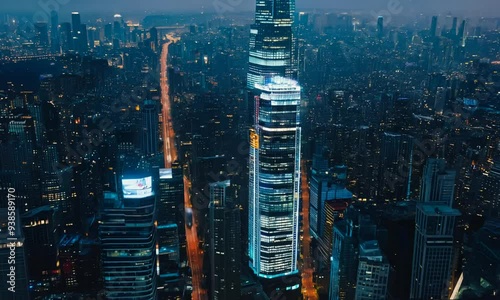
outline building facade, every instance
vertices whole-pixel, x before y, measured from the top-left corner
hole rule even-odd
[[[410,295],[410,299],[447,299],[449,295],[449,288],[452,272],[452,259],[454,254],[453,241],[453,235],[456,217],[460,215],[459,211],[450,207],[445,203],[433,202],[417,203],[416,224],[412,270],[412,278]]]
[[[297,262],[299,234],[300,163],[301,143],[300,110],[301,88],[296,81],[280,77],[274,77],[266,85],[256,85],[261,95],[256,97],[255,112],[255,122],[250,134],[251,146],[250,151],[249,190],[249,250],[250,266],[258,277],[270,279],[293,274],[298,272]]]
[[[101,210],[101,219],[99,227],[99,237],[101,244],[101,250],[102,270],[107,299],[121,299],[128,298],[148,300],[156,299],[156,236],[155,215],[156,201],[151,176],[129,175],[122,177],[120,194],[105,192]]]

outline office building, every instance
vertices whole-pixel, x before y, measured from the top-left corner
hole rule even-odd
[[[295,9],[295,0],[257,0],[256,4],[255,23],[251,26],[250,35],[249,64],[247,79],[247,86],[249,90],[255,90],[255,84],[263,84],[266,77],[275,76],[284,76],[288,78],[295,78],[294,69],[295,58],[294,57],[294,45],[293,24]]]
[[[120,194],[105,192],[101,207],[101,218],[99,226],[99,237],[101,245],[101,251],[102,271],[107,299],[121,299],[128,298],[149,300],[156,299],[156,276],[157,272],[156,265],[156,228],[155,224],[156,192],[153,188],[152,176],[137,174],[125,174],[121,176]]]
[[[51,43],[51,48],[54,53],[59,52],[60,48],[59,24],[59,22],[58,13],[55,11],[51,11],[50,19],[51,21],[50,33]]]
[[[488,169],[484,171],[481,179],[480,198],[481,203],[479,204],[485,209],[486,215],[490,216],[499,217],[500,215],[500,157],[498,157],[489,161],[490,165]]]
[[[141,112],[142,124],[141,128],[142,130],[141,134],[142,140],[142,153],[147,156],[149,156],[157,153],[159,149],[159,114],[158,103],[152,100],[145,100],[141,108]]]
[[[438,20],[438,16],[433,16],[432,18],[430,30],[430,35],[431,37],[435,37],[436,36]]]
[[[384,17],[382,16],[378,16],[377,21],[377,35],[379,39],[382,39],[384,36]]]
[[[361,243],[359,246],[359,259],[357,279],[355,300],[383,300],[387,299],[387,294],[389,279],[390,265],[386,258],[382,253],[376,240],[372,240]]]
[[[380,160],[379,179],[379,197],[385,201],[397,201],[410,199],[410,187],[413,170],[413,139],[410,135],[403,134],[384,132],[382,136]]]
[[[449,289],[452,271],[452,259],[454,254],[453,237],[456,217],[460,216],[459,211],[450,207],[447,203],[431,202],[417,203],[416,221],[416,225],[413,257],[410,299],[448,299],[450,293]]]
[[[359,227],[354,220],[350,218],[345,218],[347,219],[334,223],[333,246],[331,261],[331,268],[329,292],[329,300],[343,300],[354,299],[356,286],[358,261],[358,257],[359,253],[357,235]]]
[[[429,158],[424,168],[421,189],[420,202],[444,202],[451,207],[454,201],[454,193],[456,172],[453,170],[446,170],[446,161],[443,159]]]
[[[299,209],[301,140],[300,111],[301,88],[296,81],[280,77],[274,77],[266,84],[256,86],[260,93],[256,100],[255,126],[251,130],[250,136],[251,146],[250,150],[249,193],[249,250],[250,266],[257,276],[270,279],[293,274],[298,272],[297,262],[299,247]]]
[[[240,298],[240,254],[241,242],[240,238],[241,232],[240,211],[238,207],[234,206],[230,198],[230,180],[210,184],[210,201],[209,210],[210,230],[209,234],[210,238],[210,261],[211,271],[210,275],[211,299],[216,300],[228,300]]]
[[[352,200],[353,194],[346,188],[347,174],[347,166],[335,166],[322,174],[313,170],[310,185],[310,225],[312,236],[316,238],[318,243],[318,255],[316,258],[320,264],[320,269],[326,268],[329,269],[330,259],[332,252],[333,224],[343,216],[343,213]]]

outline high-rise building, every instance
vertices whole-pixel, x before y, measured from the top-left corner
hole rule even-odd
[[[459,280],[459,285],[454,289],[461,295],[461,299],[471,299],[475,298],[484,299],[493,299],[500,292],[500,279],[498,275],[498,271],[500,267],[500,219],[496,218],[489,218],[478,231],[473,233],[464,248],[464,265],[462,277],[463,280]],[[450,299],[458,299],[453,297]]]
[[[264,84],[265,78],[272,76],[284,76],[288,78],[295,78],[294,61],[294,42],[293,27],[295,8],[295,0],[256,0],[255,24],[251,26],[250,35],[249,66],[247,80],[247,87],[251,90],[255,90],[255,84]]]
[[[45,287],[38,285],[47,282],[54,282],[57,276],[57,255],[58,227],[60,220],[58,216],[58,211],[48,205],[46,205],[31,210],[21,216],[25,238],[26,256],[30,281],[33,283],[35,292],[39,289],[46,292],[50,287]]]
[[[21,223],[21,219],[17,210],[12,211],[5,208],[0,208],[0,269],[1,283],[0,298],[5,300],[24,299],[30,299],[28,292],[28,280],[27,267],[25,255],[25,241],[22,230]],[[14,235],[9,235],[10,231],[9,226],[11,215],[14,215]]]
[[[379,180],[379,196],[383,200],[394,200],[396,201],[409,199],[410,193],[410,187],[413,170],[413,139],[410,135],[384,132],[382,138],[382,142],[380,159]]]
[[[453,235],[456,217],[461,215],[459,211],[448,206],[447,203],[431,202],[417,203],[415,239],[414,245],[410,299],[448,299],[449,295],[449,289],[452,272],[452,260],[454,253],[454,239]]]
[[[101,218],[99,226],[99,237],[101,245],[101,256],[103,272],[104,285],[108,299],[121,299],[128,298],[148,300],[156,299],[156,276],[157,272],[156,265],[156,228],[155,223],[156,193],[153,187],[152,176],[137,174],[125,174],[121,176],[120,194],[105,192],[101,208]]]
[[[79,46],[80,44],[79,40],[81,35],[81,17],[79,12],[72,12],[71,35],[70,49],[75,51],[79,50]]]
[[[378,16],[377,21],[377,35],[379,39],[382,39],[384,36],[384,17],[382,16]]]
[[[494,158],[496,159],[491,159],[490,163],[491,165],[489,169],[483,173],[481,180],[480,198],[481,202],[480,204],[484,207],[487,215],[491,216],[500,217],[500,157]]]
[[[299,236],[299,219],[301,138],[300,115],[301,88],[296,81],[280,77],[274,77],[266,84],[257,84],[260,95],[256,97],[255,114],[255,122],[250,134],[251,146],[250,150],[249,193],[249,249],[250,267],[260,277],[270,279],[297,273],[298,269],[297,263]]]
[[[431,37],[435,37],[436,35],[437,30],[438,16],[433,16],[432,19],[430,31],[430,35]]]
[[[81,17],[79,12],[72,12],[72,19],[71,17],[72,23],[72,33],[73,37],[78,37],[78,32],[80,31],[81,27]]]
[[[180,274],[179,270],[181,262],[185,259],[186,240],[185,239],[184,219],[181,211],[183,210],[184,190],[182,168],[178,165],[174,164],[172,168],[166,169],[163,168],[159,169],[159,194],[157,207],[157,222],[158,226],[157,253],[158,266],[157,271],[159,278],[159,297],[163,297],[172,293],[176,294],[175,291],[179,283]]]
[[[58,253],[59,269],[61,277],[61,282],[65,289],[69,290],[74,289],[78,287],[78,280],[80,276],[79,271],[79,255],[80,243],[81,236],[77,234],[64,234],[59,242],[58,249]]]
[[[421,189],[420,202],[445,202],[449,207],[453,206],[456,170],[446,170],[446,161],[443,159],[429,158],[424,168]]]
[[[141,134],[142,138],[142,151],[144,155],[149,156],[157,153],[159,149],[158,140],[159,142],[159,130],[158,103],[152,100],[145,100],[141,108],[142,122],[142,130]]]
[[[331,268],[329,292],[329,300],[344,300],[353,299],[355,295],[355,291],[358,261],[358,247],[357,234],[358,226],[353,222],[354,220],[347,218],[347,219],[334,223],[333,250],[331,260]]]
[[[321,178],[318,173],[313,172],[310,185],[310,226],[312,235],[318,240],[318,255],[316,258],[321,265],[320,269],[325,268],[329,269],[330,259],[332,252],[333,224],[340,218],[352,199],[353,195],[346,187],[347,177],[347,166],[335,166],[324,173],[324,177]]]
[[[382,253],[376,240],[372,240],[361,243],[359,246],[359,260],[357,278],[356,291],[355,300],[383,300],[387,299],[387,294],[389,278],[390,265],[386,258]]]
[[[241,231],[240,210],[229,200],[230,180],[210,184],[210,204],[209,208],[210,220],[210,261],[211,271],[210,275],[211,291],[211,299],[216,300],[228,300],[240,298],[240,237]]]
[[[53,52],[57,52],[60,50],[59,27],[59,22],[58,13],[55,11],[51,11],[51,26],[50,30],[51,44],[51,48]]]
[[[48,46],[49,42],[48,28],[48,24],[44,22],[38,22],[34,24],[34,25],[36,33],[36,41],[38,46],[43,47],[44,47]]]

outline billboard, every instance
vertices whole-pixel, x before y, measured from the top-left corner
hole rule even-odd
[[[122,179],[122,189],[124,198],[143,198],[148,197],[154,195],[152,187],[152,178],[150,175],[149,177],[130,179]]]
[[[160,179],[171,179],[173,178],[172,169],[170,168],[163,168],[159,169],[159,175]]]

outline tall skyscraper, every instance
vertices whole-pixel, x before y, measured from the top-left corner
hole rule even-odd
[[[72,12],[72,32],[73,37],[78,37],[78,32],[80,31],[81,27],[81,17],[79,12]]]
[[[51,26],[50,30],[51,44],[51,48],[53,52],[58,52],[60,48],[59,35],[59,27],[58,29],[59,24],[58,13],[55,11],[51,11]]]
[[[142,138],[142,153],[147,156],[157,153],[159,149],[158,145],[159,137],[159,133],[158,103],[152,100],[145,100],[141,108],[142,120],[142,130],[141,134]]]
[[[432,202],[417,203],[415,239],[414,245],[410,299],[447,299],[449,295],[449,287],[451,279],[452,269],[452,259],[454,254],[453,241],[453,235],[456,217],[461,215],[459,211],[450,207],[446,203]]]
[[[453,170],[446,170],[446,161],[443,159],[429,158],[424,168],[421,189],[420,202],[444,202],[451,207],[453,203],[454,199],[455,177],[457,173]]]
[[[436,35],[438,19],[438,16],[433,16],[432,19],[430,31],[430,35],[431,37],[435,37]]]
[[[384,18],[383,16],[379,16],[377,20],[377,35],[379,39],[382,39],[384,36]]]
[[[413,139],[410,135],[384,132],[382,138],[380,169],[379,170],[379,196],[385,201],[390,200],[397,201],[409,199],[413,164],[412,160],[413,156]]]
[[[107,299],[140,299],[147,300],[156,299],[156,236],[155,215],[156,201],[152,181],[152,176],[137,174],[122,174],[120,194],[105,192],[101,208],[101,220],[99,226],[99,237],[101,244],[101,254],[104,284]]]
[[[500,217],[500,157],[490,160],[491,166],[488,171],[484,171],[481,181],[480,197],[481,205],[486,209],[486,215],[491,216]]]
[[[48,46],[49,42],[48,28],[48,24],[44,22],[38,22],[34,24],[36,35],[36,39],[37,45],[41,47],[45,47]]]
[[[255,122],[250,134],[251,146],[250,150],[249,193],[249,250],[250,266],[259,277],[266,278],[276,278],[298,272],[297,260],[299,237],[300,161],[301,146],[300,108],[301,88],[296,81],[280,77],[272,77],[267,84],[256,84],[257,88],[260,92],[260,96],[256,97],[255,110]]]
[[[81,17],[79,12],[72,12],[71,35],[70,49],[75,51],[79,50],[80,43],[79,41],[81,34]]]
[[[331,262],[331,268],[329,292],[329,300],[344,300],[353,299],[355,295],[355,290],[358,262],[358,244],[357,235],[359,227],[352,219],[348,218],[334,224],[333,248]]]
[[[210,260],[211,272],[210,276],[211,284],[211,299],[216,300],[231,300],[240,298],[240,237],[241,231],[240,213],[239,208],[235,207],[232,202],[228,200],[230,185],[230,180],[210,184],[210,204],[209,208],[210,214]]]
[[[386,258],[382,253],[376,240],[372,240],[361,243],[359,246],[359,260],[357,278],[356,291],[355,300],[383,300],[387,299],[387,294],[389,277],[390,265]]]
[[[247,87],[251,90],[255,90],[255,84],[263,84],[266,77],[275,76],[284,76],[288,78],[295,78],[295,69],[293,25],[295,6],[295,0],[256,0],[255,24],[251,26],[250,35],[249,66],[247,80]]]

